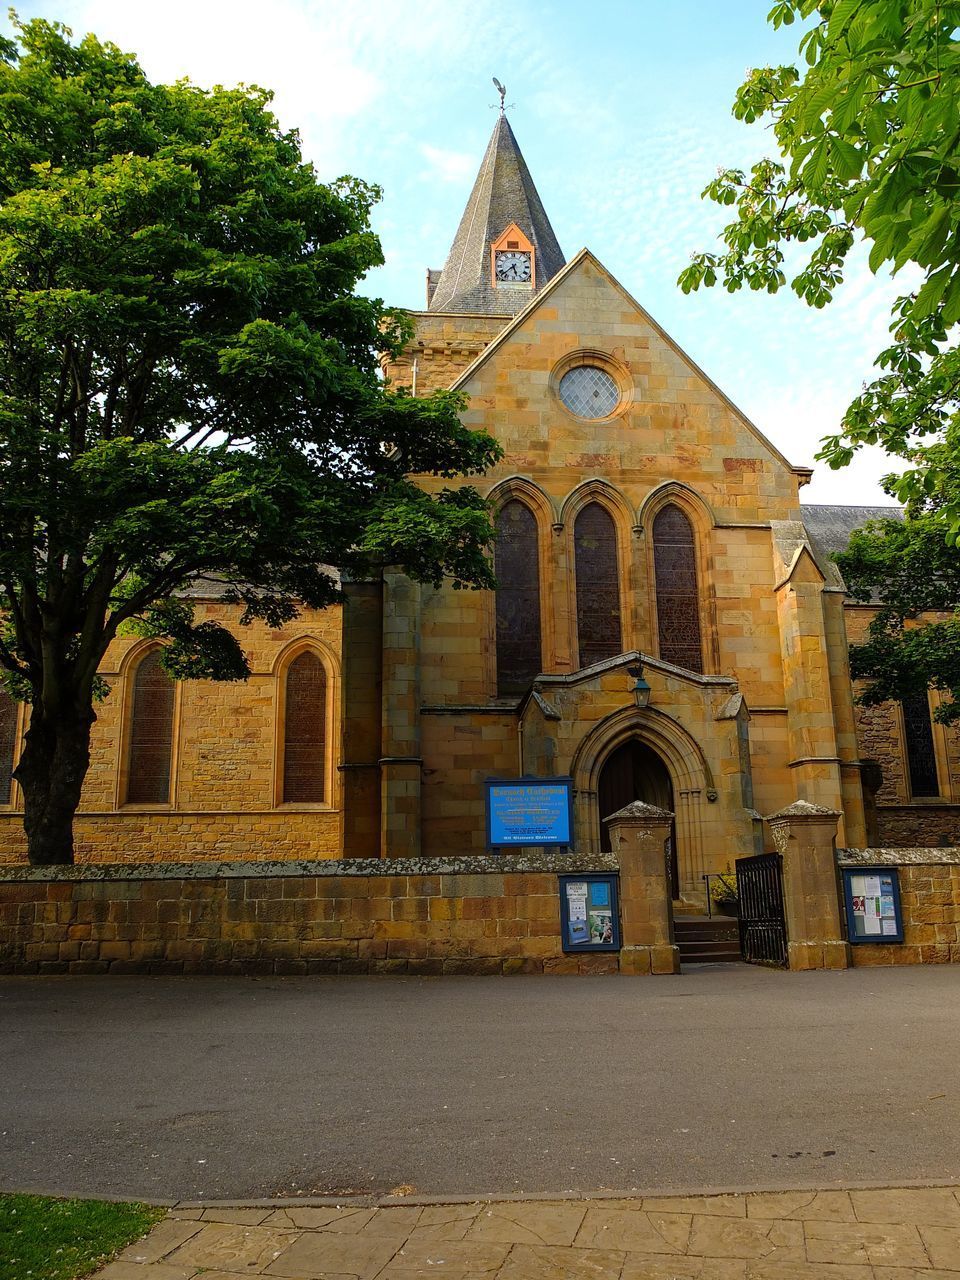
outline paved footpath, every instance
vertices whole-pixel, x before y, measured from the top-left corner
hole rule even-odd
[[[100,1273],[97,1280],[238,1280],[243,1276],[285,1277],[289,1280],[415,1280],[427,1276],[453,1280],[923,1280],[955,1280],[960,1273],[960,1188],[936,1187],[851,1191],[834,1190],[623,1199],[450,1203],[382,1207],[176,1208],[148,1235]]]

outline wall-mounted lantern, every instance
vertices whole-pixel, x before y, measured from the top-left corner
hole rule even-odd
[[[626,669],[635,682],[633,691],[636,703],[639,708],[644,708],[649,705],[652,691],[651,687],[644,677],[642,664],[638,663]]]

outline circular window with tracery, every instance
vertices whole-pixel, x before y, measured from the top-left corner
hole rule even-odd
[[[604,370],[594,365],[582,364],[569,369],[561,378],[557,389],[561,400],[569,411],[579,417],[587,419],[597,419],[610,416],[619,405],[621,398],[620,388],[614,378]]]

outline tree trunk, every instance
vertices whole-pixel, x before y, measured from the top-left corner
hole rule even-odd
[[[89,764],[91,727],[96,717],[90,708],[80,712],[70,710],[55,717],[46,716],[39,704],[34,704],[20,759],[14,775],[24,794],[24,827],[27,837],[29,862],[34,865],[71,864],[74,860],[73,837],[73,818],[79,803],[83,781]]]

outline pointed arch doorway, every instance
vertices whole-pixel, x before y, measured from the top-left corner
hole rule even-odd
[[[600,845],[602,851],[610,852],[611,844],[605,819],[636,799],[674,813],[673,789],[669,773],[661,757],[649,746],[637,739],[630,739],[615,749],[603,764],[599,776],[597,789],[600,823]],[[675,828],[675,822],[671,828],[667,851],[669,862],[672,894],[675,900],[680,897]]]

